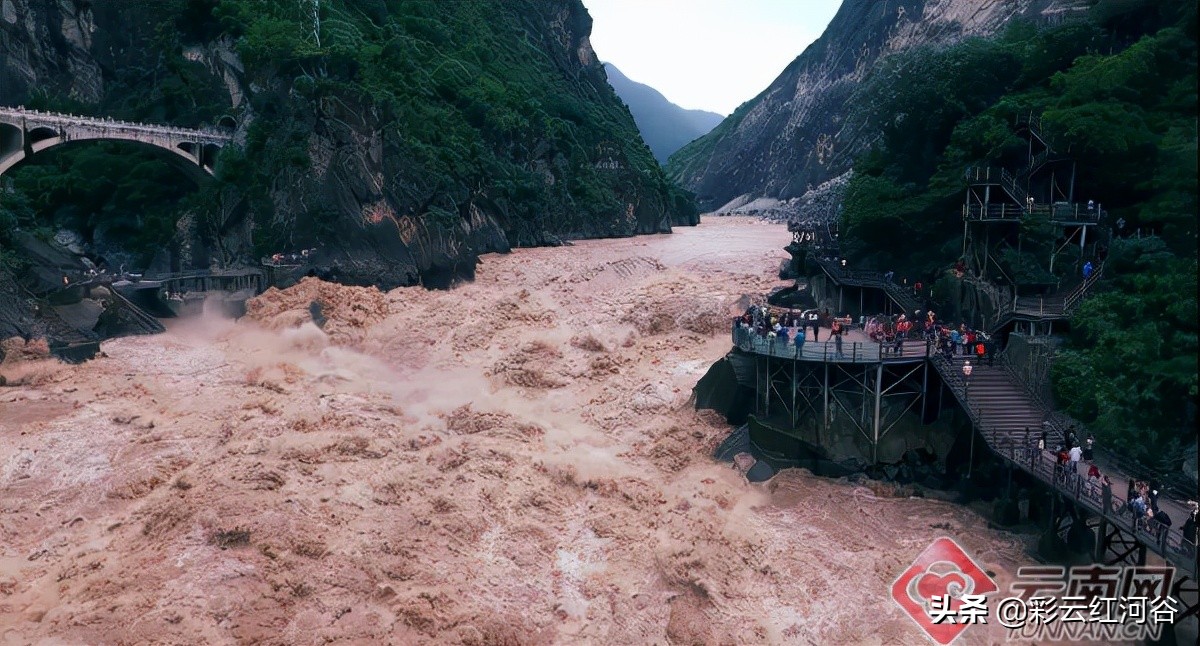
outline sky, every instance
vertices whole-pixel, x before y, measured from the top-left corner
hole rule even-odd
[[[842,0],[582,0],[594,20],[590,42],[600,61],[612,63],[629,79],[653,87],[674,103],[687,109],[702,109],[726,115],[768,87],[790,62],[822,34]]]

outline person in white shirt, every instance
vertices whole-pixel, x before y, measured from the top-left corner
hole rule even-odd
[[[1070,462],[1076,463],[1080,461],[1082,457],[1082,449],[1078,446],[1073,446],[1069,451]]]

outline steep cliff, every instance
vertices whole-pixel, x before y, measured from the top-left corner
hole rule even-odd
[[[697,222],[690,197],[670,184],[641,140],[630,115],[609,86],[588,41],[592,21],[580,2],[466,0],[450,3],[421,0],[325,0],[310,3],[279,0],[137,0],[97,3],[80,0],[0,0],[0,102],[185,126],[236,122],[238,146],[223,153],[218,177],[174,209],[194,214],[178,229],[207,252],[188,259],[194,266],[249,262],[267,253],[317,247],[316,269],[344,281],[389,286],[419,283],[438,287],[473,274],[477,254],[522,245],[554,244],[569,238],[668,232],[672,225]]]
[[[968,36],[992,34],[1017,17],[1041,21],[1059,21],[1081,14],[1094,2],[1083,0],[845,0],[823,35],[794,60],[766,90],[744,105],[707,135],[678,151],[667,163],[668,174],[694,193],[703,208],[716,208],[739,196],[785,199],[799,197],[809,189],[848,170],[855,156],[867,148],[876,134],[869,124],[850,118],[852,94],[869,72],[891,55],[925,45],[935,46],[953,43]]]

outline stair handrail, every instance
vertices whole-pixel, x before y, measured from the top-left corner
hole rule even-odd
[[[1005,169],[1001,168],[1001,179],[1008,183],[1003,187],[1008,190],[1013,197],[1018,198],[1018,203],[1023,205],[1027,203],[1028,199],[1028,193],[1017,183],[1016,178]]]
[[[157,333],[166,330],[159,320],[143,310],[115,289],[110,289],[109,291],[115,302],[132,316],[144,328],[143,333]]]
[[[1025,125],[1030,132],[1050,148],[1049,143],[1043,135],[1041,125],[1041,115],[1031,111],[1024,115],[1018,114],[1015,121],[1016,125]]]
[[[968,168],[964,175],[967,181],[978,181],[992,182],[993,180],[1007,190],[1017,201],[1019,205],[1023,206],[1027,204],[1028,194],[1017,182],[1015,177],[1005,168],[993,166],[974,166]]]
[[[992,253],[992,250],[988,249],[987,248],[986,253],[987,258],[995,265],[1005,279],[1011,284],[1016,285],[1017,283],[1003,268],[1003,267],[998,261]]]
[[[1093,273],[1076,287],[1064,300],[1063,310],[1065,315],[1071,313],[1086,297],[1089,293],[1092,286],[1100,280],[1104,265],[1101,263],[1095,267]]]
[[[1027,166],[1021,173],[1022,176],[1027,178],[1046,164],[1054,153],[1052,149],[1048,147],[1046,149],[1030,158]]]
[[[1047,459],[1047,453],[1030,446],[1022,448],[1019,444],[999,442],[993,430],[988,428],[981,407],[972,407],[968,401],[965,380],[949,359],[939,355],[931,358],[943,380],[967,413],[973,424],[990,448],[1053,487],[1056,490],[1090,506],[1114,520],[1124,522],[1134,533],[1149,536],[1160,553],[1172,563],[1192,566],[1191,573],[1195,573],[1195,547],[1186,542],[1181,529],[1136,521],[1131,524],[1119,514],[1125,503],[1111,489],[1106,496],[1101,496],[1078,473],[1060,472]],[[1051,409],[1045,418],[1054,431],[1066,438],[1066,427],[1062,421],[1066,416]],[[1095,451],[1105,457],[1108,464],[1117,464],[1126,476],[1138,476],[1104,447],[1095,447]],[[1107,509],[1103,506],[1107,500],[1109,505]],[[1049,410],[1038,404],[1043,411]]]

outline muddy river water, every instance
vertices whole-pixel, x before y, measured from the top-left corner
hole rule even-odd
[[[199,318],[175,323],[164,335],[108,341],[101,358],[76,367],[43,361],[3,366],[12,385],[0,391],[0,643],[194,643],[589,644],[921,643],[924,636],[889,598],[891,583],[938,536],[953,536],[1006,587],[1030,537],[990,530],[980,515],[950,503],[891,495],[889,488],[826,480],[796,470],[755,485],[709,455],[729,430],[722,420],[690,408],[690,389],[711,363],[730,349],[727,322],[741,298],[773,288],[789,235],[783,226],[735,218],[711,219],[669,235],[593,241],[484,257],[475,282],[449,291],[363,289],[307,281],[257,298],[241,322]],[[997,626],[974,626],[959,643],[1002,642]],[[328,321],[318,330],[307,311],[316,299]]]

